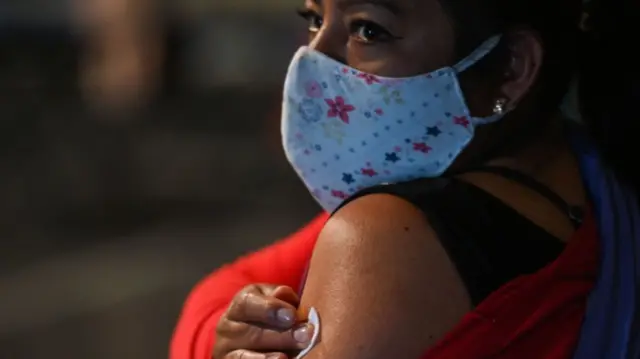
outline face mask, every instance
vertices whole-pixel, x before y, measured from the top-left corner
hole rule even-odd
[[[402,182],[425,177],[437,177],[445,171],[473,138],[475,127],[498,120],[503,114],[496,114],[487,118],[476,118],[471,116],[460,87],[457,75],[481,59],[499,43],[499,37],[493,37],[456,65],[440,69],[427,74],[404,78],[386,78],[358,71],[308,47],[302,47],[294,56],[285,81],[282,114],[282,132],[284,148],[287,158],[312,194],[325,210],[331,212],[350,196],[363,189],[381,184]]]

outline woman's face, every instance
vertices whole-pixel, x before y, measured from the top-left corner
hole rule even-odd
[[[309,23],[309,47],[360,71],[387,77],[405,77],[427,73],[454,64],[460,60],[456,47],[453,21],[438,0],[305,0],[304,8],[299,12]],[[473,67],[460,75],[460,84],[472,116],[485,117],[493,114],[497,102],[502,103],[509,110],[518,106],[520,115],[528,113],[530,106],[535,106],[535,100],[524,101],[536,82],[543,59],[543,45],[537,32],[524,26],[514,29],[502,37],[502,52],[493,52],[492,69]],[[480,127],[471,144],[457,162],[461,164],[467,161],[466,157],[475,153],[481,155],[484,148],[508,138],[519,121],[511,121],[506,118],[492,125]],[[508,114],[510,118],[516,115]]]
[[[436,69],[451,65],[455,62],[453,26],[437,0],[306,0],[304,6],[300,13],[309,23],[309,37],[310,47],[361,71],[387,77],[402,77],[426,73]]]

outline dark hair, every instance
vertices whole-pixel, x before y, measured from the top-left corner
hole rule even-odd
[[[640,189],[640,170],[635,169],[634,157],[629,153],[634,147],[634,141],[640,142],[640,117],[631,109],[640,104],[640,62],[636,61],[638,49],[633,48],[634,41],[640,46],[638,39],[640,20],[639,3],[635,0],[592,0],[587,4],[583,4],[583,0],[440,0],[456,24],[458,51],[462,54],[468,53],[487,37],[525,26],[537,31],[544,45],[543,63],[538,84],[540,88],[535,116],[549,115],[557,110],[569,87],[572,78],[577,75],[579,79],[579,98],[582,116],[594,140],[599,146],[606,160],[620,176]],[[507,50],[497,50],[491,57],[507,56]],[[582,21],[586,12],[588,21]],[[486,61],[494,61],[487,57]]]
[[[622,179],[627,181],[637,189],[640,189],[640,172],[634,152],[638,152],[638,147],[640,128],[640,117],[635,110],[640,104],[640,65],[637,46],[639,46],[640,4],[635,0],[592,0],[588,9],[589,14],[582,39],[579,67],[579,94],[581,113],[594,139],[607,161]]]

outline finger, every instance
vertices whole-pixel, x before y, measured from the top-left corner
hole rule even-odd
[[[267,325],[282,329],[286,329],[290,328],[295,324],[296,316],[296,311],[294,306],[280,299],[264,295],[254,291],[246,291],[235,298],[227,313],[227,318],[232,321],[256,323]]]
[[[270,353],[261,353],[245,350],[236,350],[226,355],[223,359],[288,359],[287,355],[283,353],[276,353],[278,352]]]
[[[309,344],[314,331],[313,325],[307,324],[302,324],[292,329],[286,331],[282,331],[267,329],[244,323],[230,322],[225,325],[224,331],[219,334],[232,339],[234,348],[243,348],[253,350],[263,351],[276,350],[285,352],[290,351],[297,351],[306,348]]]
[[[284,301],[298,308],[299,302],[299,297],[297,293],[290,287],[286,286],[278,286],[271,292],[271,296]]]

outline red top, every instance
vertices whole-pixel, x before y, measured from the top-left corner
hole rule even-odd
[[[284,285],[296,289],[301,284],[303,275],[310,259],[313,248],[322,228],[329,217],[326,213],[316,218],[305,227],[287,238],[261,250],[243,257],[230,264],[219,269],[200,282],[194,289],[187,300],[174,334],[170,348],[170,359],[211,359],[213,345],[215,338],[215,328],[219,319],[237,292],[249,284],[266,283]]]
[[[595,221],[590,216],[576,233],[564,252],[556,261],[534,274],[517,278],[492,294],[472,312],[465,316],[457,326],[434,347],[424,355],[422,359],[570,359],[577,341],[585,310],[587,297],[595,280],[598,267],[598,245]],[[220,269],[201,282],[190,295],[177,327],[171,344],[170,359],[210,359],[215,338],[214,331],[215,325],[235,294],[246,285],[254,283],[274,283],[298,288],[317,238],[328,216],[321,215],[303,229],[286,239]]]

